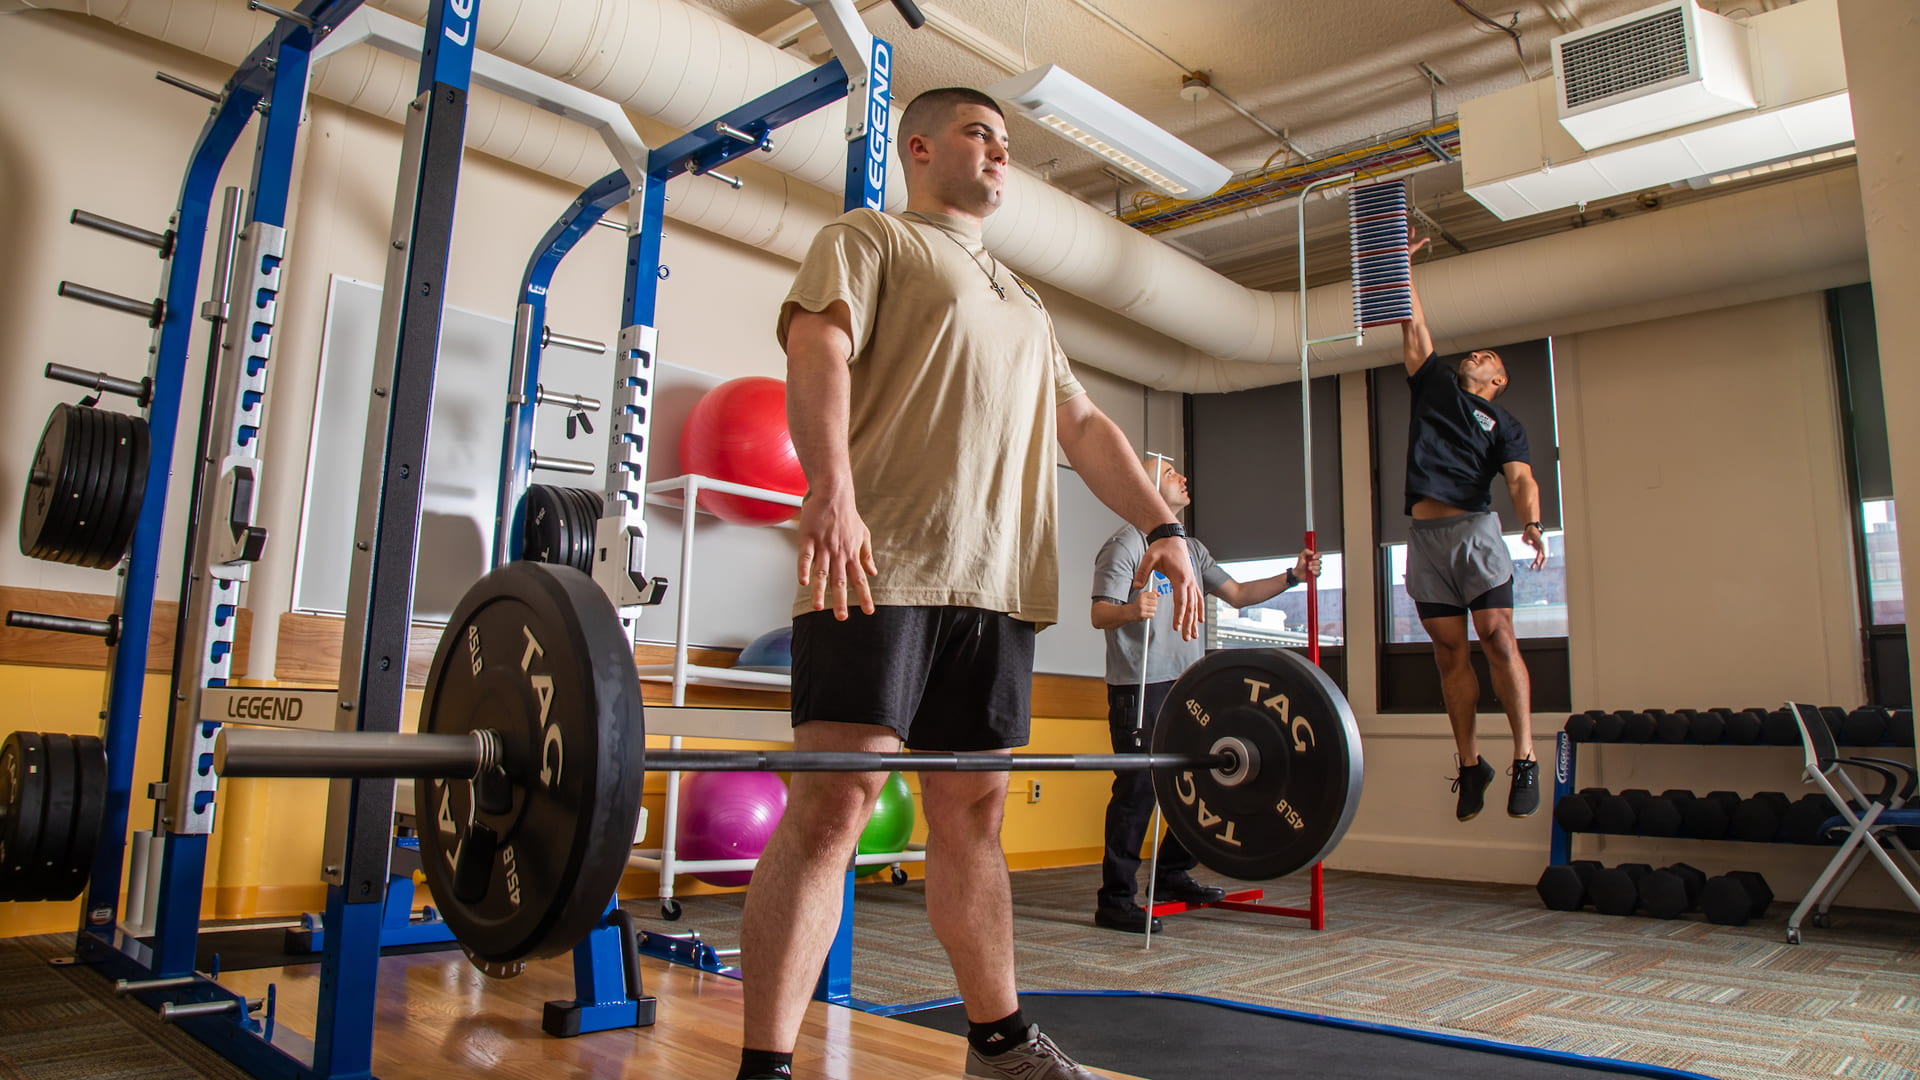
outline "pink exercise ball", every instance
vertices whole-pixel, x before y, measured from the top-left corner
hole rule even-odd
[[[777,774],[760,772],[714,772],[683,775],[676,838],[676,858],[684,860],[722,860],[755,858],[762,854],[787,805],[788,789]],[[716,886],[742,886],[749,882],[752,871],[717,871],[694,873],[695,878]]]

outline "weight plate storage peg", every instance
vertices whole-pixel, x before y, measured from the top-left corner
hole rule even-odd
[[[438,908],[455,935],[486,971],[507,970],[522,960],[557,955],[574,946],[598,922],[624,871],[639,814],[645,762],[643,709],[630,646],[613,609],[589,577],[571,568],[519,561],[493,571],[467,592],[454,613],[432,661],[421,711],[421,733],[458,735],[489,729],[499,734],[500,758],[472,780],[424,779],[415,786],[422,864]]]
[[[1154,754],[1233,754],[1233,768],[1155,770],[1155,792],[1171,830],[1204,866],[1244,881],[1279,878],[1321,861],[1338,843],[1351,823],[1361,795],[1363,764],[1358,728],[1346,699],[1321,669],[1291,651],[1275,649],[1234,649],[1212,653],[1189,668],[1173,686],[1152,733]]]

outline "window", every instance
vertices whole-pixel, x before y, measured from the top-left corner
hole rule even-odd
[[[1905,625],[1904,604],[1895,511],[1893,500],[1866,500],[1861,504],[1868,577],[1867,581],[1871,626]]]
[[[1556,529],[1545,533],[1549,554],[1547,565],[1537,572],[1529,567],[1534,554],[1517,533],[1502,536],[1515,563],[1514,629],[1517,638],[1565,638],[1568,634],[1565,564],[1563,550],[1564,532]],[[1389,592],[1386,640],[1391,643],[1430,641],[1419,619],[1414,603],[1405,592],[1407,544],[1388,544],[1385,549]],[[1470,619],[1468,628],[1469,638],[1477,638]]]
[[[1305,647],[1307,643],[1306,622],[1308,594],[1305,586],[1298,586],[1251,608],[1235,609],[1216,596],[1208,597],[1208,619],[1205,642],[1208,649],[1260,647]],[[1323,646],[1344,645],[1344,564],[1340,553],[1322,553],[1322,568],[1318,591],[1320,642]],[[1282,574],[1294,565],[1297,554],[1270,559],[1240,560],[1218,564],[1237,581],[1247,582]]]
[[[1859,508],[1854,540],[1869,702],[1909,708],[1912,700],[1903,589],[1889,451],[1872,288],[1868,283],[1828,291],[1828,309],[1850,499]]]

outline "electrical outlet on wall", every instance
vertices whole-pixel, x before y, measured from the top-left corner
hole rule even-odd
[[[1028,784],[1028,803],[1031,804],[1039,802],[1041,797],[1041,782],[1038,780],[1030,780]]]

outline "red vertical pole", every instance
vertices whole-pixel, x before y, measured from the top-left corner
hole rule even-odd
[[[1315,863],[1311,872],[1310,903],[1310,926],[1312,930],[1319,931],[1325,929],[1326,913],[1323,879],[1323,863]]]
[[[1311,662],[1318,666],[1320,662],[1319,635],[1318,631],[1319,619],[1319,609],[1317,591],[1317,577],[1309,573],[1306,583],[1307,589],[1307,615],[1308,655]],[[1315,530],[1305,531],[1304,549],[1317,551]]]

